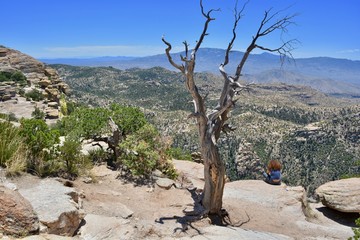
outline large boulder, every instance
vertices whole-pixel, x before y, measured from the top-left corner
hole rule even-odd
[[[336,210],[342,212],[355,212],[360,213],[360,178],[348,178],[350,179],[345,179],[329,182],[322,185],[316,189],[316,193],[323,204],[328,207]]]
[[[22,196],[16,191],[9,189],[2,185],[0,185],[0,232],[7,235],[18,235],[25,236],[29,234],[33,234],[39,232],[39,220],[33,208],[29,202]]]
[[[76,231],[79,227],[81,222],[84,217],[84,212],[80,209],[81,205],[79,203],[80,199],[78,195],[74,190],[74,188],[64,186],[63,184],[53,179],[46,179],[37,184],[33,187],[19,190],[22,195],[29,201],[38,215],[40,221],[44,226],[43,232],[65,236],[73,236]]]

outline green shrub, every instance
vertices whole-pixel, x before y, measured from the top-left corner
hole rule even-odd
[[[59,138],[60,134],[57,130],[53,130],[48,127],[44,120],[38,119],[21,119],[20,124],[21,122],[20,133],[25,139],[25,143],[29,146],[31,151],[33,155],[37,155],[46,148],[48,149],[52,148],[55,144],[59,143]]]
[[[101,148],[97,148],[99,149],[91,150],[89,152],[89,157],[92,162],[96,164],[99,163],[108,161],[111,157],[108,152]]]
[[[350,240],[359,240],[360,238],[360,218],[358,218],[355,222],[358,227],[356,228],[352,228],[353,232],[354,232],[354,236],[347,239]]]
[[[25,97],[28,99],[32,99],[34,101],[40,101],[44,99],[44,97],[42,93],[38,90],[36,89],[32,89],[34,90],[29,91],[31,92],[25,93]]]
[[[88,139],[105,134],[108,130],[107,131],[108,118],[110,117],[110,113],[108,109],[102,108],[87,108],[81,107],[77,109],[69,116],[63,118],[61,124],[61,135],[70,135],[74,138],[84,138]]]
[[[70,135],[74,136],[81,137],[88,139],[103,135],[110,132],[108,121],[111,116],[112,118],[119,128],[123,135],[127,135],[132,133],[136,131],[145,125],[146,121],[145,116],[138,108],[125,106],[121,106],[116,104],[112,104],[110,109],[104,108],[93,108],[81,107],[77,108],[68,116],[63,118],[59,126],[62,135]]]
[[[25,81],[27,80],[25,76],[25,75],[18,71],[14,71],[16,72],[12,73],[11,78],[13,80],[16,82],[17,82],[23,85],[26,85],[27,82]]]
[[[166,154],[171,157],[175,159],[182,160],[186,160],[191,161],[192,159],[190,151],[181,149],[182,148],[176,147],[171,147],[166,150]]]
[[[5,72],[1,71],[0,74],[0,82],[13,81],[19,83],[21,85],[26,85],[27,83],[25,75],[18,71],[12,72]]]
[[[45,114],[44,112],[39,109],[41,108],[35,107],[35,109],[32,113],[31,116],[36,119],[45,119]]]
[[[66,112],[67,114],[65,115],[70,115],[72,113],[76,110],[76,103],[74,102],[66,102],[67,111]]]
[[[60,165],[56,158],[56,154],[58,153],[58,149],[57,145],[59,142],[59,137],[60,135],[58,131],[53,129],[49,129],[47,125],[44,120],[36,119],[21,119],[20,134],[23,138],[30,152],[29,160],[28,164],[29,170],[34,171],[41,176],[50,175],[55,173],[59,171]]]
[[[147,121],[144,114],[139,108],[128,106],[122,106],[117,104],[113,104],[109,107],[112,112],[112,114],[111,115],[114,121],[118,126],[124,135],[127,135],[135,132],[142,127],[147,123]]]
[[[160,170],[162,172],[171,178],[175,178],[177,176],[176,171],[173,166],[169,156],[166,153],[167,146],[161,141],[160,136],[157,130],[150,124],[146,124],[136,132],[134,134],[130,135],[120,144],[120,148],[122,152],[121,159],[123,165],[134,175],[148,177],[150,177],[151,173],[156,169]]]
[[[63,144],[59,149],[60,153],[59,155],[59,159],[64,166],[63,169],[66,175],[64,176],[63,174],[63,177],[70,178],[74,178],[80,175],[80,171],[86,169],[89,164],[89,162],[84,155],[80,152],[81,148],[81,142],[77,140],[71,139],[66,139],[66,140]]]

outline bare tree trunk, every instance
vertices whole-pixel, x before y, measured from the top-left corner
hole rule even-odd
[[[248,85],[241,85],[239,81],[243,67],[248,57],[252,51],[257,48],[270,52],[278,52],[282,58],[291,55],[292,45],[293,40],[283,43],[281,47],[272,49],[257,45],[257,40],[277,30],[286,32],[288,25],[292,24],[291,20],[295,15],[282,17],[278,20],[274,20],[280,12],[270,14],[270,10],[266,11],[258,29],[236,69],[234,76],[228,75],[225,70],[225,66],[229,63],[229,55],[236,37],[236,29],[245,7],[248,2],[245,3],[240,11],[237,11],[237,6],[235,6],[235,18],[232,31],[233,36],[226,50],[224,62],[220,65],[219,69],[224,79],[224,83],[218,105],[207,115],[204,99],[200,94],[194,80],[194,72],[197,52],[206,36],[209,23],[215,19],[210,16],[212,12],[217,10],[212,9],[206,13],[200,0],[200,5],[202,14],[206,19],[203,30],[200,37],[190,55],[187,42],[183,42],[185,49],[185,56],[181,56],[182,65],[174,62],[170,53],[172,45],[163,38],[161,39],[167,46],[166,53],[169,63],[183,73],[186,87],[193,99],[195,111],[189,116],[197,118],[199,134],[199,139],[202,157],[204,160],[204,173],[205,183],[202,202],[205,209],[205,214],[216,214],[221,215],[223,194],[225,182],[225,165],[219,154],[218,148],[216,144],[221,132],[228,132],[235,129],[224,123],[229,119],[228,114],[237,100],[232,99],[241,91],[248,89]]]
[[[220,214],[222,207],[222,200],[225,181],[225,166],[219,155],[218,147],[212,142],[211,138],[207,137],[202,140],[201,147],[202,151],[202,155],[204,159],[204,172],[205,184],[203,194],[203,198],[202,203],[206,211],[210,214]]]

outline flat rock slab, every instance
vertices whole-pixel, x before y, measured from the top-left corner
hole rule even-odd
[[[53,179],[44,179],[36,185],[30,188],[24,189],[20,189],[19,192],[30,202],[38,216],[41,223],[43,224],[48,228],[44,231],[51,234],[56,234],[66,236],[72,236],[78,228],[82,219],[84,214],[78,209],[78,204],[74,202],[71,196],[77,195],[73,188],[67,187],[61,183]]]
[[[119,202],[113,202],[105,201],[93,200],[93,203],[97,205],[97,209],[92,212],[97,215],[103,215],[109,217],[117,217],[121,218],[126,219],[130,218],[134,213],[133,211],[123,204]]]
[[[134,228],[130,225],[130,221],[121,218],[102,216],[101,215],[87,214],[85,218],[85,225],[81,227],[79,231],[80,235],[80,239],[88,240],[93,239],[132,239],[134,232]]]
[[[303,187],[289,187],[284,184],[280,185],[272,185],[268,184],[263,181],[259,180],[243,180],[239,181],[230,182],[225,184],[224,195],[224,199],[233,198],[241,200],[245,200],[251,202],[256,203],[262,206],[272,208],[282,208],[287,206],[291,206],[295,205],[301,207],[301,202],[305,196],[305,191]]]
[[[316,189],[316,193],[323,204],[328,207],[336,210],[342,212],[351,212],[360,213],[360,178],[348,178],[350,179],[345,179],[329,182],[322,185]]]

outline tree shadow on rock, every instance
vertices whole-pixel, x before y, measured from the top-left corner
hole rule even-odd
[[[195,187],[194,189],[187,189],[190,193],[192,198],[194,201],[194,207],[192,211],[183,210],[184,216],[180,216],[162,217],[154,221],[157,223],[164,224],[164,221],[169,220],[176,220],[177,223],[181,224],[181,227],[175,228],[174,233],[178,231],[185,232],[191,228],[195,230],[199,235],[202,235],[201,231],[192,224],[203,219],[208,218],[210,223],[214,225],[226,227],[229,226],[235,227],[239,227],[245,223],[247,223],[250,219],[248,215],[248,220],[240,223],[233,224],[230,219],[229,213],[223,208],[219,214],[209,214],[205,209],[202,204],[202,191],[198,191]]]
[[[181,224],[181,227],[175,228],[174,231],[175,234],[178,231],[185,232],[190,228],[194,229],[199,235],[202,235],[201,231],[192,224],[193,223],[200,220],[204,218],[204,211],[205,211],[201,203],[201,193],[198,193],[196,188],[192,189],[187,189],[190,193],[192,198],[194,201],[194,210],[190,211],[183,210],[184,216],[176,216],[176,215],[169,217],[162,217],[158,219],[155,220],[156,223],[164,224],[164,221],[171,220],[176,220],[177,223]]]

